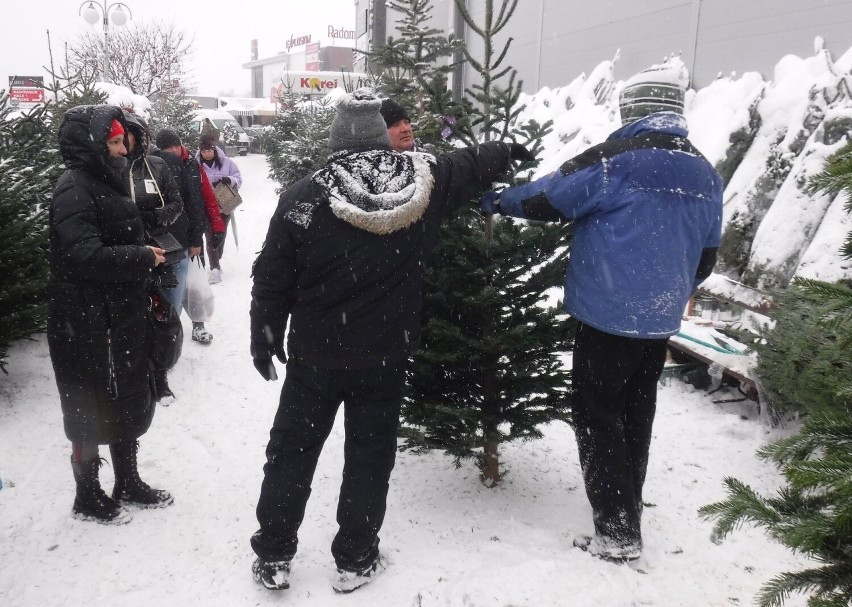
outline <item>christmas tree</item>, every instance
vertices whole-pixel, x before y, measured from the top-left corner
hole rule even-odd
[[[476,458],[486,485],[500,482],[499,445],[507,441],[540,437],[539,425],[556,419],[568,420],[569,376],[558,354],[570,348],[570,326],[558,317],[557,306],[544,304],[561,280],[567,257],[566,230],[555,225],[529,224],[509,219],[484,219],[475,212],[476,201],[468,201],[443,229],[441,241],[429,265],[424,306],[423,348],[414,356],[408,397],[403,408],[405,447],[413,449],[441,448],[461,462],[462,458]],[[390,50],[377,50],[384,70],[379,82],[400,84],[397,94],[413,100],[418,125],[435,125],[424,135],[440,149],[475,140],[471,127],[478,128],[477,139],[524,143],[536,154],[549,125],[518,124],[520,86],[512,69],[500,67],[506,48],[495,58],[493,40],[509,19],[518,3],[505,0],[495,21],[493,1],[486,2],[486,26],[478,26],[460,4],[470,29],[486,39],[485,57],[465,56],[484,79],[456,103],[446,89],[445,68],[426,69],[425,56],[438,63],[456,50],[447,40],[442,40],[424,25],[430,1],[395,2],[403,14],[400,37]],[[422,53],[402,61],[399,49]],[[502,88],[496,85],[508,76],[508,84]],[[430,95],[418,95],[419,90],[430,90]]]
[[[327,97],[317,101],[306,100],[292,92],[292,87],[287,87],[285,82],[285,91],[278,101],[280,110],[272,125],[272,129],[265,134],[264,149],[270,169],[269,176],[280,184],[279,192],[324,166],[329,154],[328,143],[329,129],[335,114],[334,106]]]
[[[809,594],[809,607],[846,607],[852,603],[852,430],[852,362],[848,356],[852,348],[852,287],[796,278],[790,292],[777,301],[776,323],[759,347],[759,378],[775,403],[807,414],[805,424],[798,434],[762,449],[758,455],[779,465],[787,482],[774,498],[764,498],[738,479],[726,478],[728,498],[700,509],[703,516],[717,520],[713,535],[719,540],[746,521],[765,528],[771,538],[815,561],[816,566],[803,571],[782,573],[765,584],[758,599],[762,607],[779,606],[794,592]],[[830,158],[827,168],[809,183],[811,192],[847,193],[847,212],[852,212],[852,143]],[[852,232],[840,253],[852,260]]]
[[[0,92],[0,266],[3,270],[0,274],[0,369],[6,372],[8,350],[11,342],[27,337],[44,329],[47,311],[48,255],[48,227],[47,214],[54,184],[61,170],[56,141],[50,126],[48,106],[42,106],[28,113],[12,112],[7,94]]]
[[[153,137],[162,129],[169,129],[178,134],[183,145],[190,149],[195,149],[198,144],[199,135],[197,130],[192,128],[192,121],[194,117],[193,102],[187,98],[186,91],[181,87],[172,87],[161,92],[152,103],[150,128]]]

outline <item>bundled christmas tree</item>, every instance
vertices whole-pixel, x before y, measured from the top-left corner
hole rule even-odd
[[[559,311],[550,291],[561,282],[567,255],[566,231],[555,225],[533,225],[510,219],[484,219],[475,212],[476,201],[464,201],[462,208],[443,230],[440,244],[429,264],[424,309],[423,348],[414,356],[408,397],[403,408],[405,447],[413,449],[441,448],[461,462],[462,458],[475,458],[488,485],[500,482],[499,445],[507,441],[540,437],[539,427],[550,420],[568,420],[569,375],[560,359],[560,353],[570,348],[570,326],[558,317]],[[549,125],[518,124],[520,84],[515,82],[513,69],[500,67],[506,48],[495,59],[493,39],[512,15],[517,3],[505,0],[495,21],[493,1],[486,1],[486,26],[478,26],[460,4],[470,28],[486,40],[485,57],[465,57],[482,75],[482,83],[467,91],[465,100],[455,101],[446,89],[446,68],[433,66],[457,49],[426,26],[431,2],[412,0],[392,3],[403,13],[400,38],[376,53],[385,71],[378,76],[386,95],[402,97],[415,111],[417,125],[433,125],[414,134],[443,149],[475,140],[471,126],[478,128],[476,139],[524,143],[536,154]],[[508,84],[502,88],[496,85],[507,76]]]

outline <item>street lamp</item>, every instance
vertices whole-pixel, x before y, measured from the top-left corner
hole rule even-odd
[[[110,18],[114,25],[120,27],[126,24],[128,17],[132,20],[132,12],[128,6],[121,2],[107,4],[107,0],[86,0],[80,5],[78,12],[90,25],[94,25],[102,18],[104,38],[103,67],[103,78],[104,82],[110,82],[109,44],[109,24]]]

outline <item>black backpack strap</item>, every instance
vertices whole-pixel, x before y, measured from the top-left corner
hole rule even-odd
[[[697,150],[687,138],[658,132],[653,132],[630,138],[609,140],[590,148],[584,152],[565,162],[560,168],[560,173],[564,176],[593,165],[606,159],[611,158],[619,154],[639,149],[658,149],[683,152],[704,158],[702,154]]]

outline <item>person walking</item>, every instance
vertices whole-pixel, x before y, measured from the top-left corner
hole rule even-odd
[[[251,354],[256,368],[265,380],[277,379],[273,356],[286,365],[286,375],[266,452],[264,476],[256,512],[260,527],[250,540],[257,557],[252,566],[254,578],[269,589],[288,589],[290,570],[317,460],[342,402],[345,410],[345,461],[337,513],[339,528],[330,548],[338,570],[332,586],[337,592],[350,592],[370,581],[386,567],[377,537],[384,520],[389,478],[394,465],[400,409],[404,391],[406,359],[419,343],[425,263],[438,238],[439,228],[452,209],[472,199],[510,168],[510,160],[530,157],[526,148],[493,142],[439,156],[392,152],[379,100],[366,88],[340,98],[330,132],[329,145],[332,153],[325,167],[282,192],[263,247],[254,264],[251,309]],[[289,336],[285,355],[284,338],[289,319]]]
[[[138,439],[149,429],[154,413],[149,364],[152,325],[148,317],[152,271],[165,261],[164,249],[146,245],[141,213],[129,195],[123,173],[126,168],[125,121],[121,108],[104,105],[70,108],[59,127],[58,142],[66,169],[57,181],[49,212],[50,269],[49,306],[47,333],[49,350],[61,403],[65,434],[72,444],[71,464],[77,490],[71,513],[78,519],[114,524],[127,523],[131,518],[123,504],[146,508],[167,506],[174,501],[168,492],[151,488],[140,479],[137,467]],[[99,447],[108,443],[115,473],[115,484],[110,498],[99,483]]]
[[[223,246],[225,237],[225,226],[213,193],[208,182],[205,190],[206,174],[173,130],[163,129],[157,133],[156,143],[158,150],[152,153],[160,156],[171,170],[185,202],[185,212],[182,225],[186,226],[180,234],[186,233],[189,246],[188,253],[190,261],[202,255],[203,249],[202,234],[209,233],[208,242],[211,248]],[[214,336],[205,325],[205,319],[190,318],[193,326],[191,336],[193,341],[205,345],[210,344]],[[176,302],[178,311],[185,306],[187,290],[186,273],[184,273],[177,287],[169,291],[170,301]]]
[[[225,154],[224,150],[216,145],[211,135],[201,135],[199,150],[196,158],[206,174],[210,183],[214,189],[221,183],[227,184],[238,190],[242,184],[241,172],[235,162]],[[222,276],[220,261],[224,251],[224,238],[219,246],[211,246],[213,237],[212,232],[208,232],[208,255],[210,263],[210,275],[209,279],[212,284],[221,282]],[[227,228],[232,216],[223,213],[221,217],[225,227],[224,233],[227,233]]]
[[[131,198],[140,210],[142,217],[147,240],[171,232],[171,228],[183,213],[184,206],[181,195],[166,163],[160,158],[147,152],[152,144],[148,127],[144,119],[129,111],[124,111],[129,166],[125,176]],[[177,288],[181,281],[185,284],[188,260],[184,250],[183,258],[175,262],[160,265],[153,274],[153,288],[158,298],[162,292],[167,298],[170,291]],[[156,358],[152,359],[155,401],[166,404],[175,397],[167,381],[168,369],[159,367]],[[179,312],[181,304],[170,301],[171,305]]]
[[[688,131],[683,114],[683,99],[688,76],[682,62],[652,67],[628,80],[620,95],[621,127],[606,140],[564,163],[559,170],[530,183],[484,195],[481,205],[483,212],[546,221],[574,221],[574,237],[564,289],[566,311],[578,321],[573,354],[573,423],[586,490],[593,512],[595,535],[575,539],[575,545],[605,559],[632,560],[640,557],[643,545],[641,531],[642,499],[656,406],[656,386],[664,365],[668,338],[678,332],[685,307],[694,290],[713,270],[721,233],[723,184],[714,168],[687,139]]]

